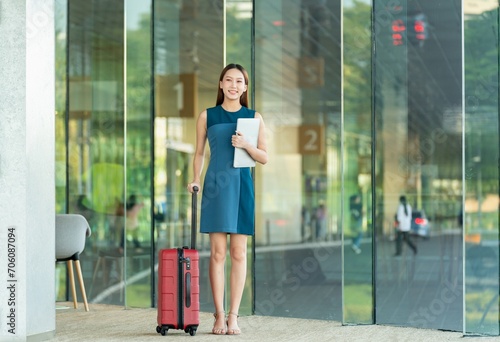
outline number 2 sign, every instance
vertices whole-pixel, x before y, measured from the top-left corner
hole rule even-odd
[[[301,154],[322,154],[324,145],[324,127],[319,125],[304,125],[299,127],[299,150]]]

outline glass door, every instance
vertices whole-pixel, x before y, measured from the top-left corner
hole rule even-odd
[[[66,146],[67,154],[58,153],[58,183],[57,200],[59,212],[79,213],[85,216],[91,225],[92,238],[88,239],[82,258],[83,273],[90,302],[149,307],[151,303],[151,272],[145,271],[151,269],[151,221],[150,217],[151,127],[150,92],[149,75],[151,71],[150,44],[150,28],[151,4],[147,2],[111,0],[82,2],[76,1],[56,2],[58,35],[56,39],[59,47],[56,62],[58,84],[66,85],[57,88],[56,97],[61,103],[57,128],[58,146]]]
[[[261,315],[342,320],[342,208],[341,193],[342,137],[341,74],[342,66],[340,1],[255,1],[255,109],[263,115],[268,133],[268,147],[269,161],[265,166],[256,168],[257,214],[255,244],[255,313]]]
[[[154,19],[153,23],[154,37],[154,120],[154,214],[155,249],[177,247],[189,244],[191,213],[191,197],[185,187],[192,179],[192,158],[194,151],[196,134],[195,125],[199,112],[206,108],[214,106],[219,75],[224,63],[224,1],[179,1],[159,0],[154,2]],[[208,282],[208,239],[204,234],[197,238],[197,247],[200,251],[200,309],[206,311],[213,311],[210,286]],[[208,147],[206,161],[209,155]]]
[[[473,334],[499,335],[499,254],[499,183],[500,177],[498,167],[499,143],[499,87],[500,53],[498,46],[500,32],[499,25],[499,5],[497,1],[487,1],[477,7],[475,1],[465,0],[463,4],[464,8],[464,75],[465,79],[464,98],[465,108],[464,171],[464,201],[458,218],[464,234],[465,266],[465,298],[464,333]]]
[[[374,56],[375,79],[374,77],[375,168],[374,211],[376,242],[376,300],[375,305],[376,323],[458,331],[462,330],[463,294],[463,268],[462,229],[458,220],[463,198],[463,125],[462,26],[460,1],[411,1],[400,3],[383,0],[375,0],[374,5],[374,28],[376,52]]]

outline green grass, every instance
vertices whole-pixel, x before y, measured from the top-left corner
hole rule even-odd
[[[372,288],[371,284],[345,284],[344,291],[344,295],[345,321],[360,324],[369,324],[373,323],[372,310],[373,305],[372,292]]]

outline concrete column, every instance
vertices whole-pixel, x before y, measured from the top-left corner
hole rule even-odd
[[[12,1],[0,1],[0,36],[2,40],[0,47],[0,341],[39,341],[49,339],[55,335],[55,215],[54,146],[55,142],[54,123],[55,110],[54,31],[54,0],[16,0]]]

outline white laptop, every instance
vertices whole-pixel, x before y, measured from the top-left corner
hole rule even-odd
[[[237,125],[236,130],[242,133],[247,141],[255,147],[257,146],[259,132],[260,122],[260,118],[239,118],[237,121]],[[248,167],[254,167],[256,164],[255,160],[247,153],[245,149],[241,148],[235,148],[233,165],[235,168]]]

